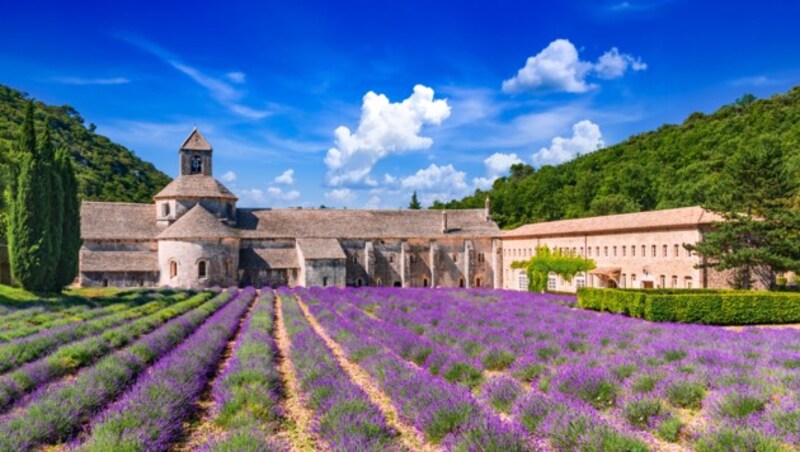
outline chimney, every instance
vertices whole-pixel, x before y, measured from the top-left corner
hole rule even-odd
[[[486,223],[491,221],[491,202],[489,197],[487,196],[485,200],[485,206],[484,211],[485,219]]]
[[[442,233],[447,233],[448,231],[447,212],[448,211],[444,210],[442,212]]]

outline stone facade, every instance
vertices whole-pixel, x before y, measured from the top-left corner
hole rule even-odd
[[[698,207],[686,208],[589,218],[528,225],[502,234],[503,288],[513,290],[527,290],[527,276],[524,271],[510,268],[513,261],[528,260],[540,246],[589,258],[595,261],[597,268],[586,274],[580,274],[570,282],[555,275],[549,275],[548,288],[553,291],[574,292],[581,286],[635,288],[725,288],[729,285],[726,277],[712,270],[699,268],[701,258],[685,249],[683,245],[696,243],[702,239],[703,233],[718,217]]]
[[[298,286],[496,287],[499,261],[493,258],[498,248],[499,229],[489,216],[488,208],[443,213],[432,211],[347,211],[328,209],[237,209],[236,196],[214,178],[212,171],[212,148],[196,129],[179,149],[180,175],[154,197],[154,205],[86,202],[82,204],[82,239],[80,282],[82,286],[142,286],[201,287],[238,285],[271,286]]]

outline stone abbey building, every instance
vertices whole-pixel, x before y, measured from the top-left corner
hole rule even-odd
[[[194,130],[179,149],[180,175],[155,196],[153,205],[106,202],[83,202],[81,210],[81,248],[79,282],[81,286],[148,286],[197,287],[242,285],[267,286],[349,286],[446,287],[501,287],[500,274],[501,263],[500,230],[490,217],[488,202],[485,209],[440,211],[237,208],[237,197],[214,177],[212,171],[212,148],[199,131]]]

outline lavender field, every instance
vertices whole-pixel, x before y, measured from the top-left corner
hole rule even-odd
[[[3,310],[0,327],[6,338],[0,345],[0,450],[258,450],[456,450],[460,451],[525,450],[642,451],[646,450],[777,451],[800,449],[800,331],[789,329],[725,329],[710,326],[659,324],[609,314],[573,309],[570,297],[484,290],[329,288],[261,290],[246,288],[196,294],[176,293],[124,299],[94,308],[63,306],[45,311],[40,307]]]

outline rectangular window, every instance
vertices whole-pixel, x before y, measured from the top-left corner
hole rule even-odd
[[[615,246],[613,246],[613,256],[616,257],[617,255],[617,247]]]
[[[626,286],[626,274],[622,274],[621,276],[620,285],[621,288],[625,288]]]
[[[592,255],[592,248],[590,247],[587,248],[588,252],[588,257],[591,257]]]
[[[646,257],[646,245],[641,245],[641,255],[643,258]]]
[[[692,278],[690,277],[686,277],[685,280],[685,288],[687,289],[691,289],[692,287]]]
[[[605,246],[604,249],[604,257],[608,257],[608,246]]]
[[[692,252],[690,250],[686,249],[686,257],[690,257],[692,256]]]
[[[652,257],[657,257],[657,249],[656,245],[652,245],[651,248],[652,253]]]
[[[600,248],[601,247],[597,246],[595,252],[596,250],[596,256],[599,257],[600,257]]]
[[[634,284],[636,280],[636,274],[631,274],[631,286],[633,287]]]
[[[672,278],[672,288],[678,288],[678,277],[673,275]]]
[[[667,245],[663,245],[663,257],[666,258],[668,257],[668,247]]]
[[[666,277],[663,275],[661,275],[660,278],[660,288],[666,288]]]
[[[527,291],[528,289],[528,279],[527,274],[523,271],[524,272],[520,272],[518,279],[518,289],[522,291]]]
[[[548,290],[551,291],[555,291],[557,286],[557,281],[555,276],[549,276],[548,279]]]
[[[674,257],[679,257],[679,246],[680,245],[676,244],[674,246]]]
[[[576,288],[581,288],[586,286],[586,283],[585,276],[580,276],[576,278]]]
[[[636,256],[636,248],[635,246],[631,246],[631,256],[634,257]]]
[[[626,246],[622,246],[622,256],[625,257],[626,257]]]
[[[584,246],[580,247],[580,255],[583,256],[584,256],[584,247],[582,247]]]

